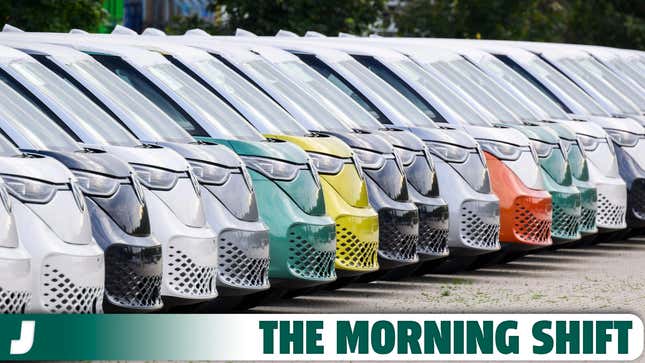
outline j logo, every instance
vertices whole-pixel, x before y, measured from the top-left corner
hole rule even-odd
[[[21,332],[19,340],[11,340],[10,355],[21,355],[26,353],[30,351],[33,345],[35,328],[35,321],[22,321],[21,326]]]

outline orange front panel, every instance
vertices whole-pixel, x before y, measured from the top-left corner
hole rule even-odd
[[[498,197],[500,201],[500,242],[505,243],[519,243],[537,246],[547,246],[551,244],[552,204],[550,195],[547,191],[531,189],[525,186],[515,173],[502,162],[489,153],[485,153],[493,191]]]

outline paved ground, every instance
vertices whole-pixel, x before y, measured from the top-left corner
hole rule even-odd
[[[310,312],[319,313],[368,312],[372,313],[421,312],[447,313],[478,312],[630,312],[645,318],[645,237],[618,242],[604,243],[589,247],[563,249],[527,256],[509,263],[451,275],[429,275],[407,278],[400,281],[380,281],[368,283],[355,283],[339,290],[316,292],[306,296],[269,302],[252,310],[257,312],[270,313]]]

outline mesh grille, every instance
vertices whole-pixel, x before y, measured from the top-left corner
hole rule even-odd
[[[54,266],[51,264],[45,264],[43,270],[43,293],[44,307],[51,313],[100,313],[102,310],[102,304],[104,291],[103,286],[83,286],[74,282],[70,277],[65,274],[60,266]]]
[[[460,233],[465,244],[473,247],[489,249],[497,249],[500,247],[499,242],[499,233],[500,229],[499,220],[499,207],[497,203],[465,202],[461,208]]]
[[[556,203],[553,207],[553,222],[552,233],[554,237],[564,239],[574,239],[579,238],[579,229],[581,217],[579,213],[567,213],[575,211],[572,209],[565,210]]]
[[[304,237],[305,234],[296,227],[292,227],[289,233],[289,243],[288,266],[293,273],[303,278],[321,280],[332,280],[336,278],[335,269],[335,242],[333,238],[327,241],[323,244],[319,243],[315,245]],[[316,233],[307,233],[310,237],[314,237]],[[330,242],[334,242],[332,246],[328,246]]]
[[[218,275],[219,279],[232,286],[243,288],[263,288],[269,286],[269,278],[268,274],[269,268],[268,235],[266,232],[260,233],[246,233],[239,231],[235,231],[236,236],[243,234],[243,238],[233,238],[234,236],[229,237],[226,233],[222,234],[218,244],[219,256],[218,262],[219,266]],[[255,254],[263,257],[254,256],[249,256],[248,249],[241,247],[240,241],[247,241],[252,238],[255,238],[260,252]]]
[[[206,266],[200,265],[193,260],[186,252],[174,245],[169,245],[168,258],[168,284],[170,288],[181,294],[196,296],[210,296],[216,293],[215,284],[215,280],[217,273],[217,268],[214,266]]]
[[[629,199],[630,209],[636,218],[641,220],[645,220],[645,179],[637,179],[632,182],[631,187],[629,191]]]
[[[418,258],[416,251],[419,238],[419,223],[417,211],[413,212],[383,209],[379,211],[379,255],[388,260],[403,263],[409,263],[416,262]]]
[[[608,197],[601,193],[599,193],[598,199],[597,222],[598,224],[607,225],[614,225],[618,226],[622,225],[625,221],[626,207],[623,205],[619,205],[612,203]]]
[[[526,207],[520,200],[514,204],[515,209],[514,214],[514,223],[513,230],[518,239],[532,243],[539,244],[551,244],[551,227],[552,223],[551,214],[551,208],[549,207],[546,213],[534,213],[533,211],[536,206]]]
[[[419,233],[419,241],[417,247],[417,253],[426,255],[443,256],[449,253],[447,242],[449,227],[448,221],[449,215],[447,206],[439,206],[430,211],[426,211],[425,208],[419,207],[420,214]]]
[[[378,268],[378,241],[363,241],[355,234],[351,230],[351,226],[338,223],[336,225],[336,238],[337,242],[336,251],[336,261],[338,265],[354,269],[374,270]]]
[[[585,206],[582,207],[580,230],[582,232],[588,232],[596,230],[596,217],[597,211],[594,203],[593,207]]]
[[[162,308],[161,291],[162,273],[161,258],[161,246],[149,247],[141,247],[114,245],[108,248],[105,253],[106,259],[106,296],[110,302],[122,307],[147,309]]]
[[[4,289],[0,287],[0,314],[21,314],[25,312],[26,307],[29,302],[31,298],[31,293],[28,291],[15,291]]]

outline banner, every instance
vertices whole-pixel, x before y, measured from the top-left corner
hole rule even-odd
[[[229,314],[221,315],[0,315],[0,360],[307,360],[432,360],[453,361],[476,360],[573,360],[628,361],[637,359],[642,353],[644,341],[643,323],[637,316],[626,314],[320,314],[275,315],[271,314]]]

